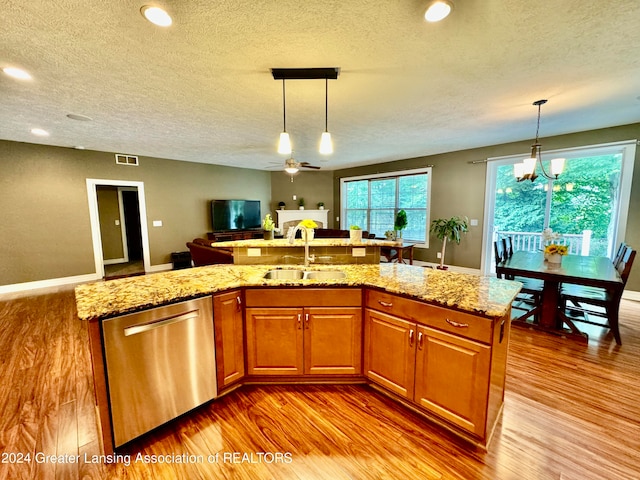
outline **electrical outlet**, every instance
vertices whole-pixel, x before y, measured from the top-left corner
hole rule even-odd
[[[247,256],[252,257],[260,257],[261,255],[261,248],[247,248]]]
[[[294,194],[292,197],[292,200],[295,200],[293,201],[297,200],[297,195]]]
[[[437,252],[437,258],[440,259],[441,259],[442,256],[441,252]]]
[[[152,223],[153,227],[161,227],[163,226],[163,222],[160,220],[154,220]]]

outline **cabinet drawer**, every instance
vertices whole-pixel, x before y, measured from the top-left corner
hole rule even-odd
[[[308,306],[325,307],[348,307],[353,306],[360,307],[362,302],[361,289],[353,288],[263,288],[259,289],[247,289],[245,292],[245,301],[247,307],[304,307]]]
[[[490,319],[424,303],[384,292],[373,290],[366,290],[365,303],[367,307],[448,332],[485,343],[491,343],[493,321]]]

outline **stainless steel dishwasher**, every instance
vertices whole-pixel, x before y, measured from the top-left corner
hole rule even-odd
[[[211,296],[104,320],[102,325],[111,416],[115,448],[148,431],[212,399],[217,395],[214,335]]]

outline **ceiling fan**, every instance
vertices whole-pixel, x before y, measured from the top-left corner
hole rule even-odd
[[[300,168],[314,169],[318,170],[322,167],[312,165],[307,162],[298,162],[292,157],[286,160],[285,159],[285,164],[284,168],[285,172],[293,175],[298,172]]]

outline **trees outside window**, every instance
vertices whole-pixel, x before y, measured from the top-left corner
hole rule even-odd
[[[343,228],[347,228],[352,225],[357,225],[379,237],[384,237],[385,232],[394,228],[394,220],[399,210],[406,210],[409,225],[403,232],[403,239],[426,243],[428,239],[427,232],[429,213],[429,185],[431,174],[430,168],[403,172],[398,172],[393,175],[377,175],[347,178],[341,179],[341,194]]]

